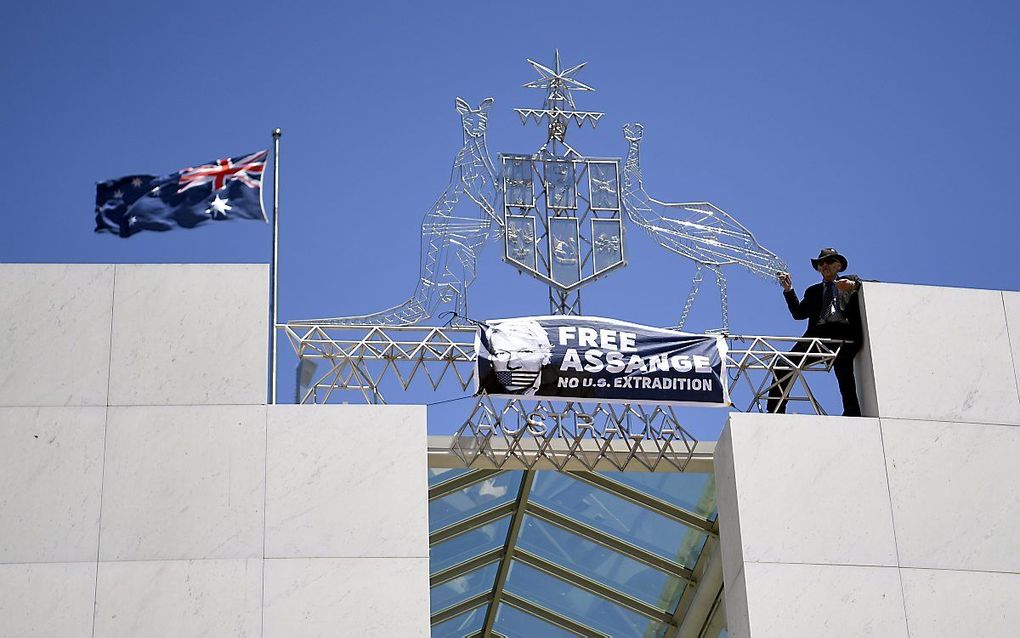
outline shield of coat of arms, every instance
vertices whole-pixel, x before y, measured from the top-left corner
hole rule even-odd
[[[621,209],[619,160],[614,158],[584,158],[572,154],[567,156],[502,154],[504,224],[504,260],[518,269],[564,292],[574,290],[626,264]]]

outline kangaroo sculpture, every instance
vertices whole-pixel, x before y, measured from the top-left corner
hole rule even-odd
[[[714,273],[719,292],[722,312],[722,332],[728,332],[728,303],[726,281],[722,268],[733,265],[740,266],[763,278],[774,278],[777,272],[788,270],[785,263],[774,253],[761,246],[750,231],[724,211],[709,202],[667,203],[653,198],[645,191],[642,179],[639,152],[643,134],[643,124],[631,123],[624,126],[624,134],[629,146],[624,170],[622,199],[629,219],[649,233],[654,240],[667,250],[695,262],[695,269],[691,288],[682,311],[677,328],[683,329],[702,282],[703,268]]]
[[[459,96],[454,103],[462,121],[463,143],[455,158],[449,184],[424,216],[421,227],[420,277],[411,297],[400,305],[369,314],[311,320],[321,325],[412,325],[436,315],[444,307],[455,312],[454,321],[458,323],[467,315],[467,292],[476,275],[478,254],[489,238],[494,224],[501,227],[502,221],[496,214],[497,184],[495,171],[486,146],[487,112],[494,100],[486,98],[474,109]]]

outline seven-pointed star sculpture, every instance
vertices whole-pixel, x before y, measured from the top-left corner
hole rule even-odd
[[[535,88],[547,90],[547,101],[550,105],[565,101],[571,109],[576,108],[572,96],[572,91],[595,91],[593,88],[571,77],[582,69],[588,62],[583,62],[565,70],[561,69],[559,53],[556,49],[555,54],[554,70],[531,59],[526,60],[539,74],[541,78],[524,84],[523,88]]]

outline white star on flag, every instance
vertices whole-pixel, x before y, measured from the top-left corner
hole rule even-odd
[[[221,199],[218,193],[205,212],[209,214],[213,218],[223,218],[227,217],[227,213],[232,207],[228,205],[228,199]]]
[[[137,188],[139,188],[142,184],[142,179],[138,177],[135,177],[131,182],[132,187]]]
[[[114,192],[113,197],[118,198],[123,198],[124,192],[119,189]]]

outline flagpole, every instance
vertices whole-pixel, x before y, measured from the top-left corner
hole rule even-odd
[[[274,149],[273,198],[273,226],[272,241],[273,245],[271,269],[271,313],[270,340],[270,372],[268,400],[268,404],[275,404],[277,392],[277,339],[278,303],[278,265],[279,229],[279,168],[281,128],[275,128],[272,133]]]

